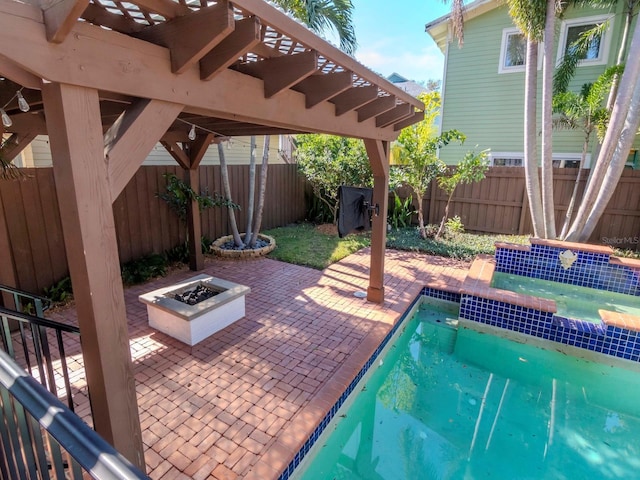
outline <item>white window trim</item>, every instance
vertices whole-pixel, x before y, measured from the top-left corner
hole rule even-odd
[[[600,15],[564,20],[562,21],[559,36],[557,57],[556,64],[559,65],[562,61],[566,47],[566,37],[569,27],[590,24],[599,24],[608,21],[609,23],[608,27],[604,33],[601,42],[600,56],[598,59],[586,60],[581,60],[577,66],[606,65],[608,61],[611,39],[615,18],[613,14]]]
[[[524,152],[494,152],[492,151],[489,155],[489,165],[494,167],[494,158],[506,158],[521,159],[524,165]]]
[[[524,72],[525,68],[525,65],[506,67],[504,64],[506,55],[507,47],[507,41],[509,36],[513,34],[522,34],[521,30],[516,27],[512,27],[503,29],[502,34],[501,47],[500,52],[498,73],[501,74],[505,73]]]
[[[518,66],[506,67],[504,65],[506,53],[508,36],[512,34],[522,34],[522,31],[516,27],[510,27],[508,28],[504,28],[502,34],[498,73],[503,74],[522,72],[525,71],[526,64]],[[540,43],[539,47],[538,62],[537,68],[540,70],[542,65],[542,48]]]
[[[524,166],[524,152],[491,152],[489,155],[489,165],[494,167],[494,158],[503,158],[522,159],[523,165]],[[554,160],[560,160],[581,161],[582,153],[553,153],[552,158]],[[587,154],[585,158],[585,164],[582,168],[590,168],[591,164],[591,154]]]

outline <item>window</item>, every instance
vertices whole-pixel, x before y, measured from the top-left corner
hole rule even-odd
[[[497,167],[524,167],[524,154],[520,152],[492,152],[490,155],[490,165]],[[577,168],[580,166],[581,154],[577,153],[553,153],[553,168]],[[590,162],[590,154],[588,154],[585,159],[585,168],[589,168]]]
[[[579,65],[589,65],[606,64],[608,55],[610,32],[612,28],[613,17],[604,15],[584,18],[567,20],[562,22],[559,41],[558,62],[561,62],[563,57],[573,49],[575,49],[575,42],[579,40],[584,33],[606,22],[610,22],[608,26],[601,36],[595,36],[589,43],[587,50],[581,55],[581,59]]]
[[[490,153],[490,165],[498,167],[522,167],[524,164],[523,160],[525,156],[521,153],[503,152]]]
[[[526,39],[519,29],[515,28],[509,28],[503,30],[500,59],[499,73],[517,72],[524,71],[526,56]]]

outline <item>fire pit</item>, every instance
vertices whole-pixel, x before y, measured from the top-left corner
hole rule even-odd
[[[139,296],[139,300],[147,305],[149,323],[151,327],[192,346],[220,330],[228,326],[245,315],[245,301],[244,296],[250,292],[250,288],[211,276],[205,275],[198,275],[178,284],[153,291]]]

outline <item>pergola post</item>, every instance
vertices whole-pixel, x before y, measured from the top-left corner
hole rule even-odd
[[[96,89],[53,83],[45,83],[42,90],[53,162],[53,168],[68,261],[81,334],[81,341],[95,430],[133,463],[144,470],[145,466],[133,371],[131,360],[126,316],[107,163],[104,156],[104,144],[98,93]]]
[[[371,240],[370,275],[367,293],[367,300],[376,303],[384,303],[384,262],[386,239],[388,199],[389,165],[389,142],[376,140],[365,139],[364,142],[373,173],[374,180],[373,203],[379,207],[379,213],[373,216]]]

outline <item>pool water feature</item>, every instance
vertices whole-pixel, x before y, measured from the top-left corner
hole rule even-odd
[[[586,320],[598,324],[602,321],[598,310],[604,310],[628,314],[640,317],[640,297],[564,283],[550,281],[537,278],[499,272],[495,272],[491,284],[493,288],[501,289],[523,294],[554,300],[557,306],[557,314],[563,317]]]
[[[513,479],[640,478],[640,407],[634,395],[640,390],[640,376],[637,371],[608,366],[482,333],[471,328],[472,322],[456,321],[452,303],[428,299],[429,306],[424,305],[400,327],[400,332],[354,391],[355,398],[337,412],[336,421],[317,442],[315,451],[294,478],[312,480],[352,478],[375,479]]]
[[[640,316],[635,314],[640,298],[640,261],[615,257],[611,248],[603,246],[571,243],[530,238],[531,246],[496,243],[496,256],[477,255],[460,290],[460,318],[575,347],[574,355],[582,356],[594,352],[640,362]],[[493,278],[497,274],[525,276],[534,284],[539,280],[553,282],[554,295],[523,294],[511,285],[505,285],[512,290],[497,288]],[[558,294],[568,290],[580,290],[581,296],[564,306],[565,297]],[[570,266],[561,260],[568,250],[573,260]],[[597,298],[595,306],[588,307],[587,297]]]

